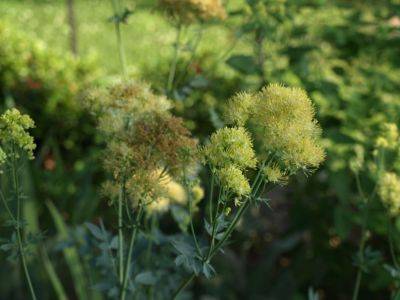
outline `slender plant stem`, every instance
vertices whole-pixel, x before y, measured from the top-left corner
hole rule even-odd
[[[188,72],[190,65],[193,61],[196,55],[198,47],[202,38],[203,34],[203,27],[201,26],[199,30],[198,34],[193,46],[191,55],[184,68],[182,74],[178,77],[176,81],[178,85],[183,79],[184,81],[185,77],[188,73]]]
[[[182,283],[175,292],[172,299],[175,300],[181,292],[182,291],[188,286],[195,277],[196,276],[193,272],[190,277],[189,277],[184,281]]]
[[[146,265],[148,269],[150,269],[151,263],[151,256],[152,252],[153,240],[154,239],[150,238],[146,252]],[[156,215],[152,215],[151,218],[150,222],[150,226],[149,231],[150,229],[150,234],[153,234],[154,230],[155,229],[157,220]],[[147,296],[149,300],[153,299],[154,298],[153,291],[153,285],[150,285],[148,288],[147,292]]]
[[[119,0],[112,0],[112,4],[114,13],[114,20],[117,42],[119,54],[119,58],[122,72],[124,77],[126,78],[127,76],[126,57],[123,45],[123,43],[120,23],[121,25],[120,15],[121,11],[120,9]]]
[[[394,264],[397,269],[399,269],[400,267],[400,266],[396,257],[395,248],[394,249],[393,238],[393,233],[391,221],[392,220],[388,219],[388,236],[390,251],[391,256]]]
[[[118,200],[118,273],[119,283],[121,286],[123,282],[123,278],[124,254],[124,246],[123,225],[123,212],[122,214],[125,195],[125,189],[124,184],[125,186],[124,179],[121,184],[120,189]]]
[[[192,209],[193,204],[193,200],[191,196],[191,194],[189,191],[189,213],[190,223],[191,233],[192,233],[196,248],[197,251],[199,256],[202,257],[202,253],[198,242],[197,239],[194,228],[193,221],[193,207]]]
[[[129,276],[131,264],[133,248],[136,238],[139,226],[139,224],[143,211],[143,207],[142,203],[139,203],[139,207],[134,226],[132,232],[129,247],[128,254],[125,266],[125,273],[124,275],[122,289],[120,297],[121,300],[124,300],[126,296],[127,284],[130,276]]]
[[[1,198],[3,203],[5,207],[7,212],[14,223],[16,223],[16,220],[8,205],[7,201],[3,193],[0,188],[0,198]]]
[[[26,279],[27,280],[32,299],[35,300],[37,299],[35,293],[27,265],[26,260],[25,253],[23,245],[23,240],[21,230],[21,205],[19,181],[17,172],[16,153],[15,148],[13,145],[12,162],[13,186],[17,204],[17,209],[16,226],[15,224],[18,245],[20,253],[22,263]]]
[[[180,22],[177,27],[177,32],[175,41],[174,46],[173,60],[170,66],[169,75],[167,85],[167,94],[169,94],[173,91],[174,80],[176,72],[177,63],[179,54],[180,46],[182,31],[182,25]]]
[[[219,242],[215,246],[211,245],[210,250],[207,255],[204,259],[204,261],[208,261],[212,259],[212,258],[218,251],[223,245],[230,235],[243,214],[247,209],[252,200],[256,197],[262,182],[263,182],[263,178],[261,176],[262,168],[265,164],[265,161],[259,170],[257,175],[252,185],[252,193],[241,206],[237,212],[234,218],[230,224]],[[187,279],[182,282],[182,283],[174,293],[172,298],[175,300],[182,290],[184,290],[196,276],[193,272]],[[218,209],[217,207],[217,211],[215,215],[217,215]]]
[[[216,232],[217,220],[220,208],[221,200],[221,194],[224,195],[225,195],[224,191],[220,190],[220,195],[218,198],[218,202],[217,206],[213,219],[212,224],[211,222],[212,228],[211,241],[209,250],[207,255],[205,259],[205,261],[208,261],[210,257],[212,250],[214,246]]]
[[[211,179],[211,183],[209,199],[209,222],[211,225],[213,213],[213,194],[215,178],[214,172],[212,172]]]
[[[360,265],[364,264],[364,250],[367,238],[366,239],[366,234],[368,219],[368,213],[369,215],[368,208],[369,201],[368,199],[365,195],[363,191],[358,173],[355,174],[357,189],[358,187],[358,191],[364,202],[362,227],[361,232],[361,240],[359,246],[358,254],[360,261]],[[355,285],[353,293],[352,300],[357,300],[358,298],[362,279],[363,271],[361,267],[359,267],[357,273]]]

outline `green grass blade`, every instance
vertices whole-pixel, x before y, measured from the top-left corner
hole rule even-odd
[[[79,256],[77,249],[73,247],[68,247],[63,250],[64,256],[70,270],[77,296],[81,300],[89,299],[87,292],[86,292],[89,288]],[[58,231],[59,238],[64,239],[68,239],[68,229],[61,215],[55,206],[52,202],[46,202],[56,227]]]

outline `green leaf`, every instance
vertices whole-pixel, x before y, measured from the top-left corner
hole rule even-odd
[[[105,239],[105,238],[101,229],[95,225],[91,223],[87,222],[85,224],[86,226],[92,234],[95,237],[99,240],[104,241]]]
[[[143,272],[138,274],[135,278],[135,282],[136,282],[143,285],[153,285],[156,283],[157,279],[153,272],[147,271],[148,272]]]
[[[252,56],[245,55],[234,55],[236,56],[231,56],[226,62],[230,67],[243,74],[248,75],[255,75],[259,73],[259,68],[256,63]]]
[[[190,222],[190,216],[187,210],[186,210],[182,207],[175,205],[171,207],[171,209],[172,215],[174,219],[179,227],[183,232],[187,232],[187,228]]]
[[[195,248],[190,244],[189,243],[182,240],[174,240],[173,239],[172,244],[177,251],[182,255],[191,257],[195,256]]]
[[[203,264],[203,273],[207,279],[209,279],[216,273],[215,270],[210,263],[207,262]]]

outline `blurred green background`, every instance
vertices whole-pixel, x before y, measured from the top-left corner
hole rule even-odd
[[[223,124],[220,116],[226,100],[238,90],[258,90],[265,83],[276,82],[304,88],[315,103],[327,150],[327,161],[317,173],[307,178],[300,176],[291,182],[289,186],[270,194],[272,208],[253,208],[242,221],[227,252],[216,261],[218,275],[210,281],[198,279],[192,287],[194,297],[200,299],[309,299],[314,292],[322,299],[351,299],[356,273],[354,259],[360,238],[361,219],[359,197],[349,163],[354,156],[354,147],[359,144],[367,151],[371,151],[381,124],[387,122],[400,123],[400,0],[353,1],[325,0],[232,0],[225,2],[229,17],[224,21],[190,25],[184,32],[185,47],[179,56],[176,87],[172,96],[176,114],[185,118],[186,124],[201,141]],[[85,94],[94,86],[101,86],[121,75],[113,23],[109,22],[112,11],[110,1],[90,0],[75,0],[77,57],[72,54],[66,1],[1,0],[0,6],[0,104],[2,109],[15,105],[34,119],[37,125],[33,132],[38,144],[36,159],[26,171],[25,189],[30,197],[25,208],[25,217],[32,232],[43,230],[46,236],[54,237],[57,231],[45,205],[46,201],[53,201],[66,224],[75,228],[87,221],[96,222],[98,214],[107,215],[111,209],[98,193],[104,177],[99,159],[102,148],[95,131],[94,121],[83,105]],[[122,30],[130,78],[147,80],[156,92],[163,93],[172,57],[176,29],[159,8],[156,1],[125,0],[123,4],[134,10]],[[390,257],[386,234],[385,213],[378,204],[373,208],[368,226],[370,251],[380,257],[368,269],[361,285],[360,299],[387,299],[399,287],[400,276],[387,271]],[[26,299],[17,266],[0,254],[0,299]],[[47,285],[37,257],[33,256],[34,282],[42,282],[42,299],[53,299],[51,288]],[[58,270],[62,270],[66,263],[55,249],[49,255]],[[61,276],[66,287],[72,287],[73,275],[61,272]],[[2,228],[0,238],[7,237],[8,228]],[[395,220],[397,234],[400,230],[400,221]],[[0,222],[6,217],[0,210]],[[71,300],[77,296],[71,290]],[[363,182],[368,190],[368,180]],[[195,55],[193,49],[198,40]]]

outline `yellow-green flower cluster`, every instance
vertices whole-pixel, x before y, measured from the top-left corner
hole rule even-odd
[[[139,199],[147,198],[153,200],[161,196],[158,190],[163,189],[160,183],[162,176],[158,176],[159,170],[163,170],[171,176],[179,176],[183,174],[183,170],[193,167],[196,163],[197,141],[191,137],[190,132],[184,127],[182,119],[173,116],[169,111],[171,104],[165,97],[156,95],[152,92],[148,85],[138,82],[129,81],[114,84],[108,89],[95,91],[89,98],[90,107],[96,114],[99,120],[98,127],[103,134],[106,146],[104,164],[107,170],[113,175],[113,179],[120,184],[125,182],[132,204],[136,205]],[[115,189],[108,187],[110,194],[115,194]]]
[[[355,156],[351,158],[349,165],[351,170],[356,173],[360,171],[363,167],[365,162],[365,151],[362,145],[355,145],[354,148]]]
[[[3,164],[5,164],[7,157],[6,153],[5,153],[1,147],[0,148],[0,175],[2,172],[1,168]]]
[[[28,156],[30,160],[34,158],[33,152],[36,147],[33,137],[26,131],[34,127],[34,123],[32,119],[27,115],[23,115],[17,109],[13,108],[8,110],[0,116],[0,143],[4,146],[10,145],[18,148],[25,152]],[[6,157],[4,150],[0,149],[2,153],[1,156],[1,160],[5,161]]]
[[[251,192],[250,184],[247,178],[246,178],[241,170],[233,165],[232,165],[218,169],[216,173],[219,179],[221,186],[234,193],[240,196],[247,195]]]
[[[229,165],[233,165],[240,169],[250,168],[254,168],[257,162],[253,148],[253,145],[249,134],[244,127],[232,127],[234,128],[225,127],[215,132],[210,138],[210,142],[203,150],[208,162],[213,166],[219,168],[224,167]]]
[[[210,164],[213,170],[216,174],[222,186],[228,190],[240,196],[243,196],[249,194],[250,188],[248,180],[243,173],[247,168],[253,168],[256,166],[257,162],[253,148],[253,144],[250,136],[244,127],[226,127],[218,130],[211,136],[210,141],[202,150],[206,162]]]
[[[229,100],[225,110],[224,115],[225,119],[228,124],[236,124],[240,126],[244,126],[251,115],[254,107],[254,95],[251,93],[243,92],[239,92]]]
[[[175,18],[177,18],[179,22],[184,23],[191,23],[197,20],[202,21],[207,21],[211,20],[216,19],[222,20],[226,18],[226,13],[225,9],[220,0],[160,0],[159,2],[162,8],[166,10],[169,14]]]
[[[380,136],[377,138],[375,144],[377,148],[389,149],[393,149],[397,147],[399,144],[399,133],[397,125],[393,123],[385,123],[387,124],[383,124]]]
[[[275,184],[279,184],[284,185],[287,181],[287,177],[278,165],[274,163],[273,163],[264,167],[263,169],[264,177],[265,175],[267,181]]]
[[[396,174],[391,172],[387,172],[382,175],[379,181],[378,186],[378,193],[381,199],[384,204],[388,209],[391,215],[399,215],[400,211],[400,178]]]
[[[300,169],[304,170],[318,167],[320,163],[324,160],[325,154],[320,141],[321,130],[315,118],[315,111],[311,101],[303,90],[298,88],[289,88],[276,84],[270,84],[257,93],[238,94],[229,101],[226,114],[226,119],[229,123],[241,125],[246,124],[253,132],[258,145],[261,151],[260,156],[264,158],[272,154],[279,163],[288,171],[292,173]]]

